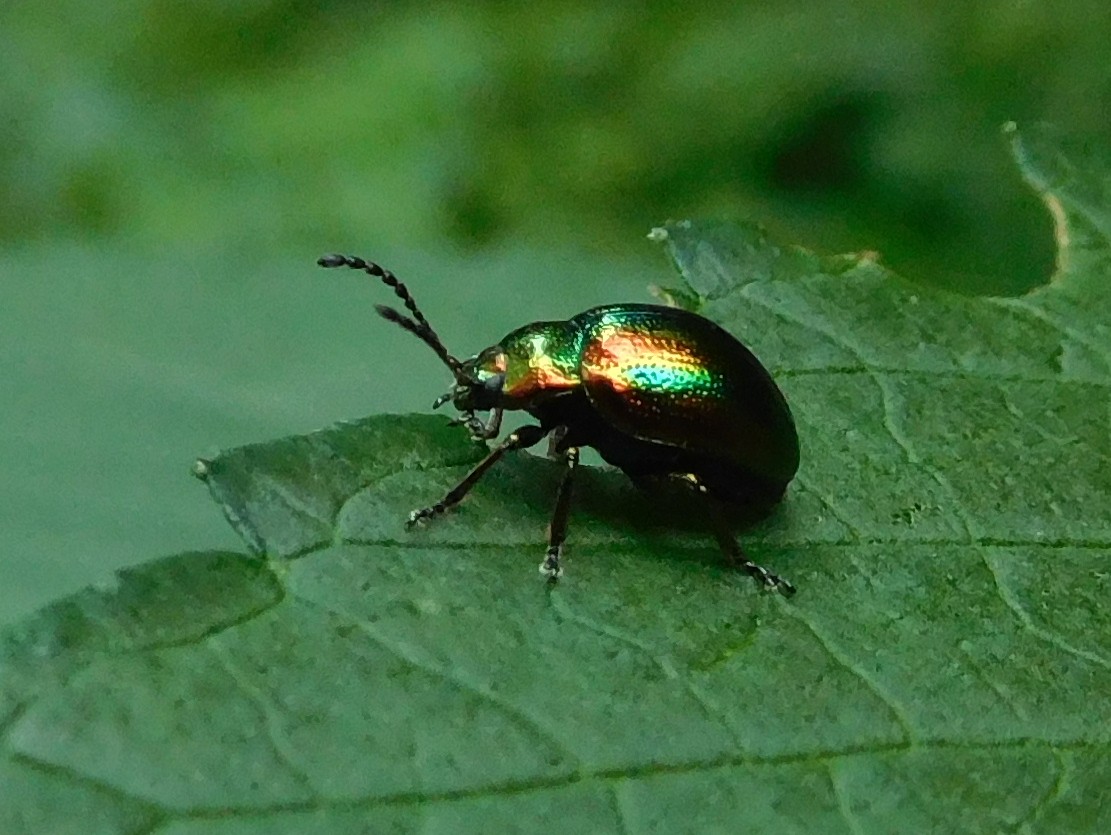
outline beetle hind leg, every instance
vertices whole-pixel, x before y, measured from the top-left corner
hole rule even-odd
[[[798,589],[789,581],[775,574],[748,558],[745,552],[732,533],[719,506],[699,477],[693,474],[686,474],[680,477],[703,496],[710,515],[712,527],[720,548],[728,564],[747,573],[766,588],[775,590],[788,597],[794,595]]]
[[[554,583],[562,574],[561,558],[568,525],[573,476],[575,470],[578,465],[580,455],[578,447],[569,447],[562,454],[566,463],[567,468],[561,481],[552,518],[549,527],[549,543],[546,555],[539,567],[539,572]]]

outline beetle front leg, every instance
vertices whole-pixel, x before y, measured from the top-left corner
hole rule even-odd
[[[555,506],[549,528],[549,544],[545,558],[538,570],[553,583],[563,574],[560,560],[568,526],[573,474],[579,462],[579,448],[570,446],[564,453],[567,467],[560,485]]]
[[[407,529],[422,521],[443,513],[450,508],[459,503],[488,470],[508,451],[527,448],[537,444],[548,432],[540,426],[525,426],[508,435],[504,441],[496,447],[438,502],[431,506],[412,511],[406,524]]]
[[[465,413],[462,417],[451,419],[450,424],[463,426],[467,428],[474,440],[489,440],[496,437],[500,433],[503,409],[499,407],[492,409],[488,420],[484,422],[472,412]]]
[[[503,410],[501,407],[495,407],[491,411],[488,421],[482,426],[481,433],[476,439],[489,440],[494,438],[500,433],[501,429]]]
[[[703,495],[711,518],[711,523],[720,548],[728,564],[746,572],[766,588],[777,590],[786,597],[796,594],[796,587],[789,581],[773,573],[749,559],[731,531],[721,509],[698,477],[692,473],[680,477]]]

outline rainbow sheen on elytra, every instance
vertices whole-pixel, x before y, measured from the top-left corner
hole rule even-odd
[[[528,403],[580,390],[609,423],[636,438],[726,458],[768,484],[758,491],[766,495],[783,490],[798,468],[798,441],[790,411],[767,371],[741,343],[710,320],[684,310],[652,305],[625,304],[592,308],[564,322],[539,322],[513,331],[496,345],[506,355],[508,368],[500,402],[503,408],[528,410]],[[735,486],[721,485],[723,491],[736,495]],[[742,486],[751,493],[751,483]]]

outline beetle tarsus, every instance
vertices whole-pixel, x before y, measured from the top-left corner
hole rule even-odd
[[[706,497],[706,506],[708,510],[713,531],[722,552],[729,564],[747,573],[768,589],[776,590],[788,598],[796,593],[796,587],[786,579],[782,578],[749,559],[731,532],[719,505],[715,501],[700,478],[693,474],[681,474],[673,477],[689,485],[697,492]]]
[[[797,590],[791,582],[775,574],[746,558],[741,557],[737,564],[738,568],[742,569],[764,586],[764,588],[777,591],[787,597],[793,596]]]
[[[495,410],[487,423],[472,413],[463,415],[449,420],[449,425],[466,427],[473,441],[487,441],[496,437],[500,433],[501,417],[501,410]]]
[[[463,421],[473,440],[486,440],[496,436],[487,434],[485,423],[475,415],[472,415]]]
[[[405,526],[406,530],[410,530],[427,520],[446,511],[446,506],[439,502],[437,505],[426,507],[411,511],[406,521]]]
[[[473,435],[476,425],[481,426],[481,422],[473,415],[463,415],[449,419],[449,426],[465,426]]]
[[[548,548],[545,558],[539,566],[539,573],[546,577],[550,583],[556,583],[563,574],[563,570],[560,560],[561,546],[554,546]]]

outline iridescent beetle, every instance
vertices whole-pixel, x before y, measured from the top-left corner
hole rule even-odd
[[[532,447],[549,435],[551,456],[565,460],[566,468],[557,496],[541,573],[554,581],[562,572],[560,560],[568,522],[572,480],[581,447],[590,447],[637,483],[660,477],[681,479],[706,498],[715,535],[726,559],[768,587],[793,595],[795,586],[748,559],[730,531],[720,503],[736,503],[769,508],[781,499],[799,464],[798,437],[789,407],[769,373],[744,345],[715,323],[686,310],[647,304],[617,304],[593,308],[564,321],[537,322],[520,327],[465,362],[449,353],[403,284],[388,270],[356,256],[328,255],[318,259],[319,266],[356,268],[384,281],[403,302],[411,317],[379,304],[376,312],[423,340],[450,369],[455,379],[452,389],[434,402],[434,409],[451,401],[475,439],[489,440],[499,435],[503,410],[524,410],[539,422],[512,432],[439,501],[409,514],[408,526],[439,515],[458,503],[507,451]],[[480,420],[477,411],[489,411],[488,421]]]

